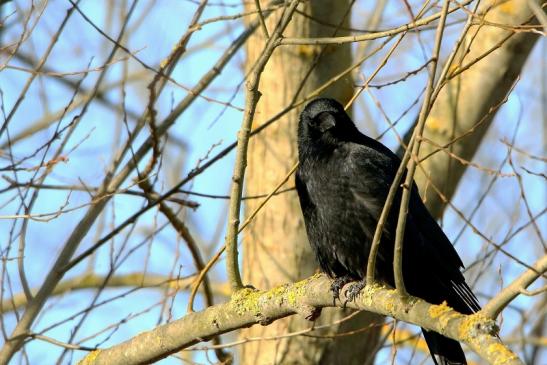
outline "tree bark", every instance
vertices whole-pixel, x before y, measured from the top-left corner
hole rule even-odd
[[[294,282],[312,274],[318,267],[308,243],[296,192],[292,191],[274,197],[261,212],[244,235],[243,266],[244,283],[264,289],[288,282]],[[351,62],[350,44],[345,45],[278,47],[269,61],[263,74],[259,88],[263,94],[258,106],[254,127],[258,126],[296,99],[300,99],[326,82],[349,66]],[[336,363],[351,364],[362,364],[370,355],[378,340],[379,328],[374,327],[356,335],[322,339],[302,336],[296,336],[282,339],[255,341],[242,346],[241,364],[331,364],[336,355]],[[296,132],[300,108],[292,111],[263,132],[251,139],[249,150],[246,193],[250,195],[270,192],[297,161]],[[350,14],[348,9],[350,1],[341,2],[323,1],[314,1],[301,4],[298,9],[327,24],[348,26]],[[297,316],[274,322],[266,327],[256,326],[244,331],[240,337],[266,337],[282,335],[310,327],[312,323]],[[337,28],[322,24],[296,13],[284,35],[288,37],[304,37],[333,36]],[[363,312],[350,320],[321,331],[322,334],[348,331],[369,326],[372,322],[381,320],[379,315]],[[353,91],[351,76],[346,76],[321,94],[348,102]],[[248,44],[247,72],[252,67],[263,47],[265,39],[263,29],[258,29]],[[331,323],[350,313],[339,309],[326,308],[318,322]],[[267,28],[271,31],[281,15],[279,11],[266,19]],[[246,213],[252,212],[260,201],[256,200],[246,203]],[[255,10],[254,2],[248,2],[248,10]],[[345,35],[345,31],[338,31],[335,35]],[[321,55],[315,67],[313,62]]]

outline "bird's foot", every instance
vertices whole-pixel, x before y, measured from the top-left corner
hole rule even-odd
[[[333,295],[333,306],[338,298],[339,301],[340,297],[340,292],[343,287],[348,283],[352,281],[352,278],[348,276],[342,276],[334,279],[331,285],[330,289]]]
[[[315,308],[311,308],[311,310],[305,315],[305,319],[309,321],[315,321],[321,315],[322,309],[323,308],[317,307],[313,307]]]
[[[366,285],[365,281],[359,281],[351,284],[345,292],[344,294],[345,294],[346,299],[343,304],[344,309],[345,308],[347,303],[350,302],[354,301],[361,291]]]

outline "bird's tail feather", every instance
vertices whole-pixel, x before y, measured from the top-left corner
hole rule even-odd
[[[435,332],[429,331],[422,329],[424,337],[432,356],[433,360],[436,365],[465,365],[467,364],[465,356],[460,344],[456,341],[443,336]]]

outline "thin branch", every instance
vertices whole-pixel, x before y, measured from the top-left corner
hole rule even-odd
[[[186,51],[187,45],[191,38],[193,32],[188,29],[181,38],[166,59],[160,63],[160,68],[159,72],[155,74],[153,79],[149,84],[147,88],[150,94],[149,100],[146,109],[146,120],[150,130],[150,138],[152,151],[152,155],[149,162],[146,166],[143,171],[138,173],[139,177],[143,184],[147,184],[145,180],[152,171],[160,157],[160,138],[157,132],[156,117],[157,113],[154,107],[157,100],[158,96],[162,91],[166,84],[178,61]],[[195,12],[189,25],[189,29],[193,27],[199,20],[207,4],[207,0],[202,0],[198,8]]]
[[[399,27],[388,30],[366,34],[353,36],[331,37],[309,38],[285,38],[281,41],[281,45],[317,45],[334,44],[339,45],[345,43],[360,42],[373,40],[392,36],[415,29],[428,24],[442,17],[442,12],[440,12],[417,21],[406,24]],[[475,0],[466,0],[459,5],[448,10],[448,13],[451,13],[470,3]]]
[[[88,351],[92,351],[95,349],[94,348],[67,343],[60,341],[50,337],[35,333],[29,333],[28,336],[30,338],[41,340],[52,344],[66,349],[75,350]]]
[[[178,218],[177,214],[164,202],[159,202],[159,209],[168,220],[172,226],[186,243],[191,254],[197,271],[201,272],[204,268],[203,259],[196,241],[184,222]],[[207,277],[204,277],[204,289],[206,305],[210,306],[214,304],[212,291],[210,283]],[[145,192],[152,194],[148,198],[149,202],[153,202],[154,200],[153,196],[157,196],[158,194],[154,192],[148,179],[140,182],[139,185]],[[193,310],[192,306],[189,306],[187,311],[192,312]]]
[[[293,0],[288,6],[284,15],[276,29],[272,35],[268,40],[261,54],[256,63],[254,70],[246,84],[247,88],[244,118],[238,136],[238,142],[236,150],[236,162],[234,168],[230,198],[228,225],[225,243],[227,251],[227,258],[226,263],[227,267],[228,279],[234,292],[243,287],[239,270],[237,242],[237,234],[239,225],[239,221],[243,184],[247,162],[247,148],[257,104],[261,94],[258,89],[260,78],[266,64],[282,36],[283,32],[288,25],[291,19],[299,0]]]
[[[195,279],[196,275],[180,278],[171,278],[164,275],[137,272],[120,275],[111,276],[107,279],[105,275],[100,275],[93,273],[86,274],[65,280],[59,283],[51,294],[51,297],[57,296],[77,290],[95,289],[100,287],[106,283],[106,287],[111,288],[129,287],[144,288],[165,288],[184,289],[189,287]],[[4,299],[0,308],[0,314],[2,314],[25,307],[28,303],[24,294],[20,293],[10,298]],[[212,290],[215,294],[227,296],[226,284],[213,284]],[[36,290],[31,291],[36,292]]]
[[[265,20],[260,4],[260,0],[254,0],[257,10],[261,28],[264,34],[265,39],[267,39],[270,37],[268,32]]]
[[[259,212],[273,196],[277,195],[280,189],[288,180],[296,170],[298,167],[298,161],[287,174],[256,208],[249,216],[243,224],[239,227],[238,234],[240,233],[249,225]],[[211,268],[218,260],[227,247],[224,244],[219,251],[215,254],[205,266],[203,270],[199,274],[193,285],[193,287],[189,299],[188,308],[192,308],[194,299],[200,284],[204,277]]]
[[[498,316],[505,307],[509,304],[541,275],[547,271],[547,255],[541,258],[533,265],[533,269],[529,269],[522,274],[487,303],[481,311],[481,313],[487,317],[494,319]]]
[[[417,162],[414,158],[411,158],[407,166],[407,173],[403,187],[396,232],[393,264],[395,283],[397,289],[402,296],[406,293],[402,272],[403,258],[403,243],[405,234],[406,221],[408,213],[408,206],[413,186],[413,180]],[[445,0],[443,4],[441,15],[436,34],[434,48],[432,58],[429,78],[422,107],[420,111],[418,122],[413,135],[414,142],[412,148],[408,148],[405,154],[409,153],[413,156],[418,156],[421,143],[421,137],[429,111],[431,108],[432,98],[434,91],[434,82],[444,29],[446,18],[448,13],[449,1]]]
[[[387,53],[379,63],[375,70],[372,73],[366,80],[363,85],[358,88],[358,89],[353,95],[346,105],[344,109],[347,110],[353,103],[362,92],[364,90],[368,87],[369,83],[374,79],[383,67],[384,67],[407,33],[406,32],[401,34],[401,35],[396,41],[393,45],[388,51]]]
[[[45,64],[55,45],[60,38],[60,36],[74,11],[77,5],[72,3],[73,6],[68,10],[60,25],[55,34],[50,37],[51,41],[39,62],[38,63],[36,68],[36,72],[31,74],[21,91],[19,96],[16,101],[13,107],[8,114],[0,128],[0,137],[8,126],[12,118],[15,114],[27,94],[27,92],[34,80],[39,74],[39,72]],[[77,1],[78,4],[80,0]]]
[[[525,189],[524,185],[522,181],[522,177],[517,171],[513,163],[512,155],[513,154],[509,153],[508,158],[509,165],[510,165],[516,176],[519,187],[520,196],[523,201],[527,213],[531,221],[534,230],[536,234],[544,249],[547,250],[547,247],[544,240],[542,233],[536,222],[533,218],[534,215],[531,208],[528,200],[526,196]]]
[[[401,161],[400,165],[392,182],[381,213],[377,223],[370,250],[367,262],[366,275],[366,284],[373,284],[375,281],[375,276],[376,260],[383,231],[383,229],[386,223],[393,203],[398,190],[400,181],[405,172],[405,168],[410,158],[410,153],[405,153]],[[412,138],[406,151],[409,151],[414,141]],[[367,86],[368,82],[364,84]]]
[[[31,181],[25,182],[18,182],[6,176],[1,177],[8,182],[9,186],[3,189],[0,189],[0,194],[15,188],[30,188],[46,190],[84,191],[87,192],[95,192],[99,191],[99,187],[89,187],[81,185],[64,185],[42,184],[38,184]],[[174,197],[169,197],[164,200],[188,207],[194,210],[200,207],[200,203],[185,199]],[[146,197],[146,194],[140,191],[134,190],[129,190],[129,188],[125,188],[111,193],[111,195],[116,195],[120,194],[141,197]],[[192,195],[223,199],[229,199],[229,197],[204,194],[181,191],[181,193]],[[159,199],[160,195],[156,193],[151,193],[150,196],[154,199]],[[253,199],[256,197],[245,197],[242,199]],[[295,188],[288,188],[293,190]]]
[[[231,197],[227,195],[222,195],[210,194],[193,191],[183,190],[181,188],[180,193],[201,197],[205,198],[216,199],[223,199],[227,200]],[[263,198],[267,197],[269,194],[263,193],[265,194],[258,194],[243,196],[241,200],[251,200]],[[296,191],[294,186],[277,191],[274,195],[277,195],[292,191]]]
[[[229,20],[235,20],[255,14],[260,13],[256,10],[254,11],[247,11],[232,15],[227,15],[219,16],[207,19],[194,25],[190,30],[201,30],[205,25],[213,23],[218,22]],[[265,14],[267,10],[269,12],[277,9],[284,6],[283,1],[281,0],[276,0],[268,3],[266,8],[261,8],[260,12],[264,18],[266,18]]]

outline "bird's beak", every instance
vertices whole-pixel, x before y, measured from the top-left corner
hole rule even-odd
[[[328,114],[321,118],[321,122],[319,126],[319,130],[323,133],[332,128],[335,126],[336,122],[335,116],[331,114]]]

